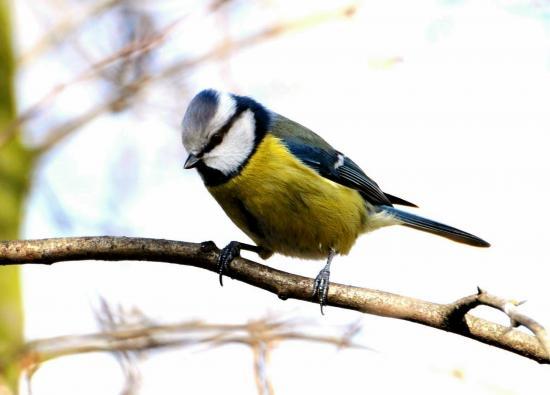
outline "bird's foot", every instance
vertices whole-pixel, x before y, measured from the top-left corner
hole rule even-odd
[[[263,251],[260,247],[235,241],[231,241],[228,245],[221,249],[218,260],[218,265],[217,267],[219,275],[219,281],[221,286],[223,286],[223,276],[227,271],[231,262],[236,258],[240,256],[240,250],[246,250],[255,252],[259,254]]]
[[[326,266],[320,271],[316,277],[314,282],[313,293],[312,297],[316,298],[320,305],[321,313],[324,316],[323,307],[326,305],[329,285],[330,271]]]
[[[217,267],[219,275],[219,281],[221,286],[223,286],[223,277],[224,273],[228,270],[230,264],[233,259],[240,256],[240,243],[236,241],[232,241],[220,251],[218,262],[218,267]]]
[[[323,307],[327,304],[328,291],[329,287],[330,271],[330,266],[333,259],[336,254],[336,249],[330,248],[328,256],[327,261],[323,269],[319,272],[314,281],[313,292],[312,297],[317,299],[320,305],[321,314],[324,315]]]

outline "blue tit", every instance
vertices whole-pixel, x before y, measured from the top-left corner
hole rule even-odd
[[[275,253],[309,259],[327,259],[326,264],[316,277],[312,297],[317,299],[322,307],[326,304],[331,262],[336,254],[344,255],[349,252],[359,235],[390,225],[402,225],[441,236],[457,242],[479,247],[488,247],[489,243],[467,232],[397,209],[394,205],[417,207],[412,203],[382,191],[376,182],[369,178],[354,161],[335,149],[322,138],[307,128],[266,108],[252,98],[211,90],[203,90],[192,99],[182,120],[182,142],[189,155],[184,165],[185,169],[196,168],[209,192],[216,200],[231,220],[257,244],[253,245],[233,241],[221,251],[219,261],[220,282],[231,261],[243,250],[254,251],[265,259]]]

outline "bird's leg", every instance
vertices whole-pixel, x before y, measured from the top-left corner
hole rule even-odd
[[[263,250],[261,247],[240,242],[236,241],[232,241],[220,251],[218,262],[218,269],[220,285],[223,286],[223,275],[227,270],[232,260],[237,257],[240,257],[240,251],[243,250],[251,251],[260,254]]]
[[[317,299],[320,304],[321,314],[325,315],[323,311],[323,306],[326,305],[329,285],[330,271],[330,267],[332,260],[336,254],[336,251],[332,248],[330,248],[328,256],[327,261],[324,267],[315,278],[312,296],[317,298]]]

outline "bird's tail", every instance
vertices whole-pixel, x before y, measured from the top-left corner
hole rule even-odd
[[[457,242],[479,247],[490,247],[489,243],[476,236],[453,227],[425,218],[388,206],[381,206],[382,210],[392,215],[404,225],[415,229],[427,232],[447,238]]]

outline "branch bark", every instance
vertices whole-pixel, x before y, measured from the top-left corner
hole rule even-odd
[[[467,314],[470,309],[481,304],[492,305],[488,302],[497,297],[487,297],[487,293],[480,292],[448,304],[439,304],[386,292],[335,283],[331,283],[328,295],[328,305],[380,316],[406,320],[467,337],[517,354],[545,364],[550,363],[550,359],[544,345],[534,336]],[[63,261],[94,260],[117,261],[124,260],[165,262],[193,266],[216,272],[219,251],[213,242],[195,243],[156,239],[101,236],[31,240],[7,241],[0,242],[0,265],[39,264],[50,264]],[[283,300],[290,298],[316,303],[311,294],[313,283],[312,279],[280,271],[243,258],[237,258],[231,264],[229,275],[238,280],[273,293]]]

